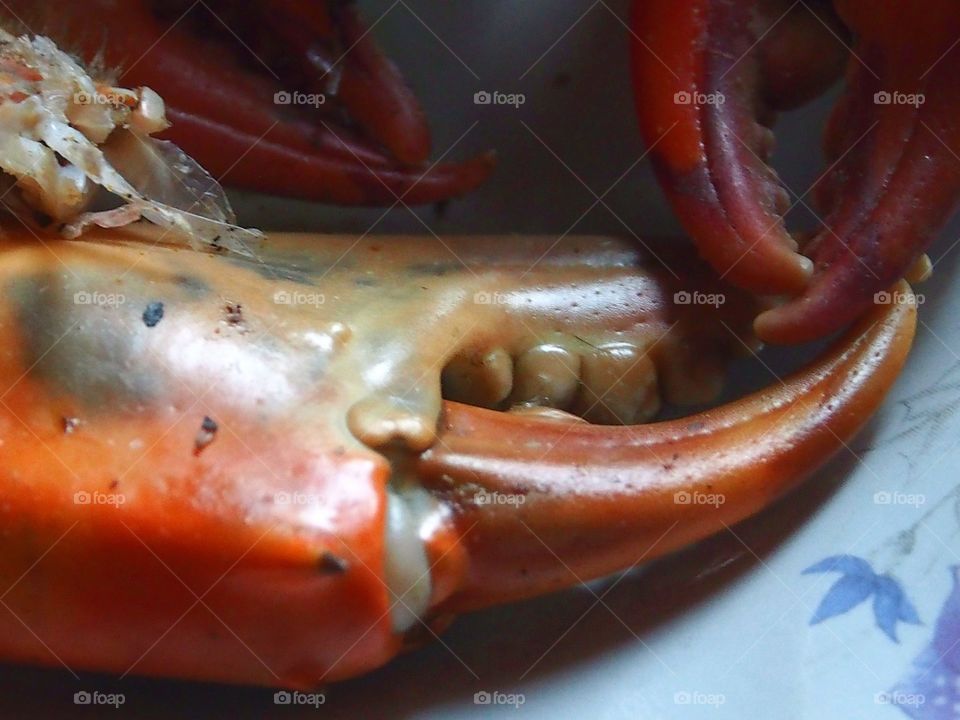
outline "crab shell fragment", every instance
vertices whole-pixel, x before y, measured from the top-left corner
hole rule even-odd
[[[701,266],[647,264],[630,243],[604,238],[541,239],[270,236],[254,258],[198,252],[164,244],[156,231],[139,227],[90,233],[83,241],[8,235],[0,252],[0,511],[1,659],[100,671],[303,688],[367,672],[391,659],[421,627],[438,628],[454,613],[546,592],[623,569],[703,537],[762,509],[842,448],[878,407],[905,360],[913,335],[916,308],[909,301],[876,307],[813,363],[765,391],[682,419],[643,425],[661,401],[702,403],[717,394],[726,362],[743,352],[756,309],[749,295],[715,283]],[[678,304],[674,299],[692,291],[723,293],[723,305]],[[697,493],[719,494],[724,503],[682,502]]]

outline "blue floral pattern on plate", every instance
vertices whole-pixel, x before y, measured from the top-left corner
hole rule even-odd
[[[930,642],[914,660],[902,679],[888,693],[881,693],[884,702],[894,705],[908,716],[917,720],[960,720],[960,565],[950,569],[953,575],[952,590],[940,610]],[[828,591],[811,617],[810,626],[847,612],[872,597],[874,618],[878,628],[894,642],[899,642],[896,635],[898,623],[921,624],[917,611],[898,582],[888,574],[878,575],[866,560],[852,555],[839,555],[826,558],[804,570],[803,574],[837,572],[842,575]]]
[[[960,566],[954,566],[951,570],[953,574],[953,587],[939,614],[930,643],[915,659],[905,678],[896,685],[891,692],[891,700],[907,715],[918,720],[957,720],[960,716]]]
[[[878,575],[866,560],[852,555],[838,555],[826,558],[804,570],[803,574],[834,572],[840,572],[841,576],[830,589],[819,605],[810,621],[811,626],[847,612],[872,596],[875,621],[878,627],[894,642],[898,642],[896,631],[898,623],[921,624],[916,610],[897,581],[888,575]]]

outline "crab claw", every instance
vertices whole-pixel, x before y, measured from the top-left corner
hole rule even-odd
[[[10,231],[0,254],[0,380],[0,490],[5,531],[0,535],[0,580],[6,589],[0,620],[0,659],[94,670],[303,688],[372,670],[459,610],[545,592],[618,569],[692,541],[757,511],[825,461],[868,419],[895,378],[911,344],[915,307],[908,303],[879,306],[818,362],[765,392],[685,419],[642,427],[664,401],[706,403],[719,392],[727,362],[748,344],[757,305],[750,294],[718,284],[704,268],[649,268],[631,242],[600,238],[363,238],[272,235],[257,259],[184,252],[147,226],[115,231],[93,230],[80,242]]]
[[[838,2],[836,17],[830,3],[712,0],[682,3],[638,1],[635,6],[634,60],[640,121],[664,187],[685,228],[693,235],[701,253],[723,277],[754,292],[793,298],[758,317],[755,330],[765,342],[796,343],[824,337],[851,322],[873,302],[874,296],[907,274],[951,214],[960,195],[960,123],[955,119],[959,97],[953,81],[960,67],[960,52],[951,52],[960,28],[955,2],[937,0],[919,12],[900,3]],[[771,149],[774,112],[809,100],[832,83],[847,61],[847,89],[829,124],[825,146],[831,166],[815,190],[823,225],[801,249],[782,222],[791,199],[766,162]],[[847,27],[856,38],[853,54],[846,53]]]
[[[379,52],[351,4],[336,2],[257,2],[245,4],[222,0],[207,3],[97,0],[81,5],[65,0],[42,3],[12,0],[0,12],[51,38],[95,64],[120,68],[124,84],[149,86],[165,98],[172,126],[166,135],[224,183],[262,192],[347,205],[424,204],[466,194],[483,182],[493,169],[494,159],[490,153],[459,163],[428,163],[430,137],[424,114],[394,65]],[[94,29],[88,21],[92,14],[99,19]]]
[[[953,1],[937,0],[924,4],[922,12],[901,3],[837,2],[838,12],[859,38],[847,74],[847,89],[831,119],[826,138],[827,157],[833,164],[818,191],[817,201],[824,212],[824,226],[803,250],[816,264],[813,280],[800,296],[759,316],[756,325],[757,333],[770,342],[801,342],[829,334],[853,320],[914,266],[953,213],[960,198],[960,95],[956,79],[960,71],[960,51],[954,46],[960,33],[960,10]]]
[[[783,226],[782,218],[790,199],[765,161],[772,150],[773,133],[767,128],[775,111],[818,94],[843,70],[844,48],[820,24],[831,20],[825,11],[815,18],[803,4],[714,0],[675,2],[668,0],[636,0],[633,13],[633,54],[637,104],[641,127],[662,184],[682,224],[695,240],[700,252],[726,280],[761,294],[798,293],[808,284],[813,264],[797,252],[797,244]]]
[[[517,416],[509,417],[467,406],[448,404],[438,443],[421,457],[417,470],[424,483],[456,505],[455,523],[463,561],[454,571],[459,582],[436,612],[454,612],[527,597],[569,586],[638,564],[719,531],[755,513],[798,484],[848,443],[880,404],[905,362],[915,330],[915,305],[909,302],[874,308],[815,362],[766,390],[727,405],[686,418],[639,427],[610,428]],[[480,494],[486,497],[523,498],[516,504],[463,502]],[[909,288],[903,282],[896,291],[909,298]]]

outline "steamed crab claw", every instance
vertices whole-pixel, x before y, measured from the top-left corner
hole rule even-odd
[[[953,2],[935,2],[918,12],[900,3],[837,2],[803,3],[715,0],[681,3],[638,0],[635,5],[634,61],[640,122],[670,200],[702,254],[724,278],[755,292],[791,298],[759,316],[755,329],[766,341],[793,343],[824,337],[852,321],[872,303],[876,294],[907,274],[953,211],[960,191],[960,163],[955,155],[960,134],[955,116],[958,53],[950,51],[960,31],[960,16]],[[772,149],[774,113],[813,98],[838,77],[846,62],[846,90],[830,122],[825,143],[830,167],[815,189],[823,226],[801,248],[782,222],[792,200],[766,162]],[[851,31],[853,52],[846,52]]]
[[[244,3],[221,0],[206,3],[98,0],[83,4],[60,0],[41,3],[13,0],[0,11],[12,25],[22,24],[32,33],[45,33],[65,48],[107,68],[119,68],[119,80],[127,85],[151,87],[166,99],[172,126],[165,137],[176,143],[224,183],[263,192],[348,205],[387,205],[399,199],[412,205],[435,202],[468,193],[489,177],[494,161],[489,153],[460,163],[430,161],[430,135],[423,112],[395,66],[378,50],[352,3],[290,1]],[[99,18],[94,27],[89,24],[91,14]]]
[[[726,363],[752,341],[749,328],[757,309],[751,296],[708,280],[702,269],[655,269],[644,263],[632,243],[600,238],[461,239],[270,236],[256,258],[187,252],[159,241],[155,230],[93,231],[82,241],[9,235],[0,254],[0,328],[3,332],[0,471],[4,532],[0,538],[0,580],[5,590],[0,618],[0,659],[86,669],[302,688],[372,670],[455,611],[545,592],[614,570],[716,531],[758,510],[842,448],[878,405],[905,360],[913,333],[913,304],[878,306],[817,362],[764,393],[680,420],[648,426],[609,427],[649,420],[662,400],[702,403],[717,395]]]
[[[921,13],[897,2],[873,3],[837,2],[838,13],[858,37],[847,73],[847,87],[827,127],[826,148],[831,167],[817,193],[824,226],[803,250],[816,265],[813,280],[800,296],[759,316],[756,329],[771,342],[800,342],[828,334],[855,318],[917,263],[925,264],[923,254],[955,210],[960,196],[960,99],[956,79],[960,69],[960,51],[955,46],[960,33],[960,8],[948,0],[925,3]]]
[[[719,531],[755,513],[804,480],[850,440],[875,411],[903,365],[913,337],[915,312],[910,302],[871,311],[818,360],[770,388],[728,405],[681,419],[638,427],[605,428],[579,423],[547,422],[522,416],[507,418],[466,406],[448,406],[438,444],[422,456],[418,470],[425,483],[458,506],[455,523],[466,557],[459,571],[459,585],[438,610],[456,611],[538,595],[631,567]],[[469,501],[476,497],[523,498],[516,506]],[[905,284],[897,292],[909,294]]]

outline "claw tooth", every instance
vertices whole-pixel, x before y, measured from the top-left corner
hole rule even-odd
[[[637,424],[648,420],[658,412],[660,407],[656,370],[651,358],[635,346],[620,341],[600,346],[583,355],[581,370],[582,391],[576,401],[576,409],[583,418],[596,424]]]
[[[496,348],[485,352],[471,352],[460,354],[448,363],[441,374],[444,396],[451,400],[488,408],[496,408],[507,398],[513,385],[513,360],[503,348]]]
[[[778,172],[772,166],[766,165],[763,171],[767,175],[768,184],[765,190],[766,194],[765,202],[773,213],[782,217],[791,209],[792,204],[791,194],[785,186]]]
[[[773,201],[774,207],[778,215],[783,216],[791,209],[792,205],[791,197],[789,191],[779,181],[775,186],[773,193]],[[797,250],[796,245],[792,249]]]
[[[776,147],[776,136],[771,128],[757,124],[756,145],[758,156],[767,163],[772,156]]]
[[[722,390],[725,378],[725,366],[721,355],[707,352],[694,353],[688,349],[680,348],[675,352],[671,352],[671,361],[660,365],[660,382],[663,394],[667,401],[675,405],[688,406],[702,404],[715,400]]]
[[[907,273],[905,278],[909,283],[914,284],[922,283],[929,279],[932,274],[933,266],[928,254],[924,253],[917,260]]]
[[[516,376],[512,399],[515,404],[528,403],[562,409],[570,407],[578,391],[581,360],[577,355],[558,344],[549,343],[536,346],[524,352],[517,358],[515,372]]]

